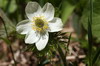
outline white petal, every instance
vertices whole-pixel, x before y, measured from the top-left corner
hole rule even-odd
[[[56,32],[62,30],[63,26],[63,24],[60,18],[54,18],[53,20],[48,23],[50,29],[49,32]]]
[[[30,31],[32,30],[31,22],[28,20],[24,20],[20,22],[19,22],[16,27],[16,31],[21,34],[26,34]]]
[[[30,31],[26,36],[25,39],[25,43],[32,44],[38,41],[40,37],[41,36],[34,31]]]
[[[38,42],[36,42],[36,46],[38,50],[40,50],[44,49],[47,44],[49,35],[48,34],[47,32],[45,35],[41,36]]]
[[[52,4],[48,3],[46,3],[43,8],[42,10],[43,14],[48,21],[52,20],[54,17],[54,8]]]
[[[27,17],[31,20],[32,20],[34,16],[35,16],[41,12],[41,6],[36,2],[29,2],[26,7],[25,10]]]

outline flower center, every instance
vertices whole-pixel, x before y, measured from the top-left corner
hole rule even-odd
[[[44,21],[41,19],[36,19],[35,21],[35,25],[40,28],[42,28],[44,25]]]
[[[45,32],[49,27],[48,28],[48,23],[46,19],[42,16],[38,17],[33,17],[33,22],[35,22],[31,25],[33,25],[32,29],[33,27],[33,30],[40,32]]]

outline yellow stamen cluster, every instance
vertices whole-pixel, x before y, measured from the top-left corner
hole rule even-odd
[[[42,32],[48,29],[48,23],[44,17],[42,16],[38,17],[33,17],[33,25],[32,23],[33,27],[32,25],[33,30],[37,31]]]

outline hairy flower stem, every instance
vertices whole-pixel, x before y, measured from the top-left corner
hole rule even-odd
[[[14,56],[13,50],[12,49],[11,44],[8,46],[10,51],[11,51],[13,60],[14,62],[14,66],[16,66],[16,62]],[[3,23],[6,34],[7,39],[10,41],[9,39],[7,29],[4,21],[1,17],[2,21],[2,23]]]

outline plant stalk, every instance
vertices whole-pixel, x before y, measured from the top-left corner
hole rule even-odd
[[[61,58],[63,62],[63,64],[64,66],[68,66],[67,63],[66,57],[61,48],[59,45],[59,43],[57,43],[56,46],[57,51],[58,51]]]
[[[90,6],[89,4],[90,9],[88,22],[88,41],[89,47],[88,45],[89,51],[89,55],[88,53],[89,61],[89,66],[92,66],[92,49],[93,43],[92,39],[93,41],[92,32],[92,24],[93,12],[93,0],[89,0],[89,2]]]
[[[14,56],[13,50],[12,49],[11,44],[8,46],[10,51],[11,51],[13,60],[14,62],[14,66],[16,66],[16,62]],[[1,18],[2,19],[2,23],[3,23],[6,34],[7,39],[10,41],[9,38],[7,30],[7,28],[3,19]]]

